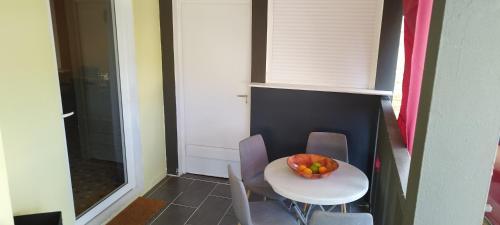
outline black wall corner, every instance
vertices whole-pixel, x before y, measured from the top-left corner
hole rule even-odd
[[[252,42],[251,65],[251,82],[261,83],[265,83],[266,79],[266,54],[267,32],[267,12],[268,0],[252,0]]]
[[[402,0],[385,0],[384,3],[381,31],[380,37],[376,79],[375,89],[379,90],[394,91],[395,73],[397,64],[402,20]]]
[[[176,99],[175,92],[175,74],[174,63],[173,30],[172,0],[159,0],[160,16],[161,41],[162,51],[163,88],[164,104],[165,132],[167,163],[167,173],[172,174],[177,174],[178,162],[177,135]]]

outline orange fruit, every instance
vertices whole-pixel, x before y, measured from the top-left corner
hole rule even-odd
[[[319,168],[319,173],[322,174],[326,173],[328,170],[326,167],[323,166]]]
[[[305,168],[302,172],[307,176],[311,176],[313,173],[313,171],[311,169],[307,168]]]
[[[299,165],[298,170],[298,171],[302,171],[307,168],[306,166],[302,164],[303,165]]]

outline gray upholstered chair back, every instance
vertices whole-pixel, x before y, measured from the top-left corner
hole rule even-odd
[[[306,151],[307,153],[311,153],[325,155],[341,161],[348,162],[348,152],[347,139],[345,135],[340,133],[320,132],[311,132],[309,136]]]
[[[228,172],[231,192],[232,198],[232,207],[236,216],[240,222],[241,225],[253,225],[251,218],[249,203],[247,197],[243,184],[239,178],[235,174],[235,173],[229,164],[228,167]]]
[[[367,213],[333,213],[316,211],[313,215],[310,222],[310,225],[373,225],[373,219],[371,214]]]
[[[265,145],[264,141],[261,135],[255,135],[241,141],[239,144],[240,161],[241,169],[241,173],[243,181],[249,180],[254,177],[258,174],[263,172],[266,166],[269,162]]]

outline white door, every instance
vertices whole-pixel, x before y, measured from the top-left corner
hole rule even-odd
[[[178,27],[175,32],[179,32],[176,41],[179,60],[177,77],[179,89],[178,100],[182,102],[181,107],[181,124],[183,132],[180,150],[180,164],[181,172],[223,177],[227,177],[227,165],[231,164],[239,171],[239,161],[238,142],[249,135],[249,93],[251,54],[251,2],[247,0],[182,0],[177,2],[178,9],[176,18]]]

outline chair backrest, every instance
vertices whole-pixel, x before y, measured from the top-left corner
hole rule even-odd
[[[373,225],[373,219],[371,214],[367,213],[337,213],[321,212],[319,211],[314,213],[311,219],[310,225]]]
[[[345,135],[340,133],[320,132],[311,132],[308,139],[306,151],[307,153],[311,153],[325,155],[341,161],[348,162],[348,152],[347,139]]]
[[[244,186],[242,182],[235,174],[235,173],[229,164],[228,166],[228,172],[231,192],[232,200],[232,206],[233,210],[241,225],[253,225],[251,218],[249,203],[247,197]]]
[[[265,145],[264,141],[261,135],[255,135],[242,140],[239,144],[240,161],[241,169],[241,173],[243,182],[250,179],[254,177],[258,174],[263,172],[266,166],[269,162]]]

